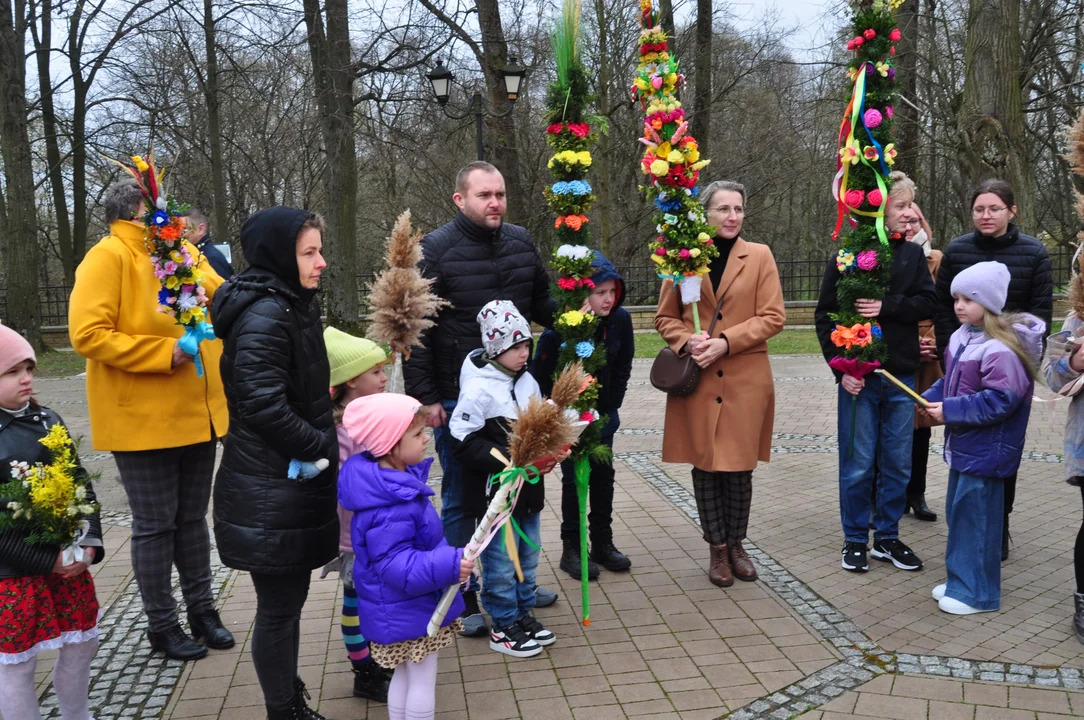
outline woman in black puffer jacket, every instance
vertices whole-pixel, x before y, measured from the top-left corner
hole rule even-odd
[[[280,206],[256,213],[247,220],[241,231],[242,248],[251,267],[218,289],[211,308],[215,331],[225,341],[221,369],[231,422],[214,491],[214,528],[220,556],[227,566],[250,572],[258,601],[252,643],[254,664],[271,720],[322,718],[304,705],[304,687],[297,676],[301,612],[308,593],[311,571],[333,559],[338,553],[338,519],[336,511],[337,444],[329,392],[330,374],[316,295],[320,273],[327,266],[321,255],[322,218],[309,212]],[[312,463],[327,458],[329,467],[311,479],[294,480],[287,477],[291,459]]]

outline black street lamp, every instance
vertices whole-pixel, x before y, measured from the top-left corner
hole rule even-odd
[[[431,84],[435,96],[445,115],[453,120],[461,120],[473,113],[475,117],[477,158],[484,161],[483,120],[485,115],[498,118],[510,115],[519,96],[522,82],[526,75],[526,68],[517,64],[516,57],[509,57],[510,63],[500,70],[505,84],[509,107],[503,112],[494,112],[488,106],[481,93],[476,92],[472,96],[467,107],[461,115],[448,110],[451,88],[454,78],[453,73],[438,59],[434,71],[426,75]]]

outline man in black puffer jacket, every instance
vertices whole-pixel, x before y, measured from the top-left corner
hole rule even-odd
[[[481,161],[468,164],[457,174],[454,200],[459,210],[453,221],[426,235],[421,242],[423,258],[419,266],[424,277],[434,279],[433,292],[452,304],[438,312],[434,326],[422,336],[421,345],[413,350],[404,367],[405,392],[428,406],[443,474],[441,487],[442,517],[446,539],[454,547],[464,547],[470,540],[476,523],[463,504],[459,463],[454,458],[446,422],[459,396],[459,374],[465,357],[483,345],[476,317],[484,305],[495,300],[510,300],[527,321],[551,327],[557,306],[549,293],[550,278],[531,236],[524,228],[502,222],[507,207],[504,178],[494,166]],[[487,633],[476,601],[477,580],[472,576],[465,598],[464,634],[473,636]],[[538,606],[549,604],[555,596],[542,590]]]
[[[330,370],[316,295],[321,272],[326,266],[321,254],[324,220],[311,212],[279,206],[253,214],[240,231],[243,250],[250,267],[220,287],[211,305],[215,331],[224,341],[221,370],[230,419],[223,457],[214,488],[214,530],[223,564],[250,573],[258,602],[251,644],[255,669],[265,697],[269,720],[322,720],[322,716],[307,708],[297,666],[301,611],[307,597],[312,572],[338,555],[339,528],[337,498],[338,445],[330,395]],[[330,466],[311,479],[289,479],[288,468],[292,459],[314,463],[325,458]]]
[[[990,179],[980,184],[972,194],[972,217],[977,231],[955,238],[944,251],[937,277],[938,307],[935,316],[937,347],[944,367],[944,351],[952,334],[960,325],[953,308],[954,301],[950,290],[953,279],[961,271],[979,262],[996,261],[1005,265],[1011,274],[1005,312],[1027,312],[1039,317],[1051,329],[1053,308],[1051,260],[1043,243],[1035,238],[1021,233],[1013,221],[1017,211],[1012,186],[1004,180]],[[1016,492],[1017,478],[1016,474],[1005,479],[1004,512],[1001,555],[1003,561],[1009,557],[1009,515],[1012,511]]]

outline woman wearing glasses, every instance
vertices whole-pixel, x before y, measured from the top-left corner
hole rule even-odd
[[[1038,239],[1021,233],[1014,221],[1017,212],[1012,186],[1004,180],[993,179],[982,182],[975,190],[971,202],[974,231],[954,239],[945,250],[937,276],[938,306],[935,322],[938,349],[942,354],[951,335],[960,324],[955,315],[950,288],[955,275],[978,262],[997,261],[1008,267],[1011,278],[1004,312],[1026,312],[1039,316],[1050,328],[1053,308],[1051,262],[1044,246]],[[1005,513],[1002,540],[1002,560],[1007,559],[1009,548],[1009,514],[1012,510],[1016,487],[1016,475],[1005,480]]]

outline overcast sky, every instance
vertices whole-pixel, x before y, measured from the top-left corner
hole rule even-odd
[[[846,19],[844,12],[845,4],[844,0],[727,0],[718,16],[722,21],[745,28],[760,26],[766,18],[776,21],[779,30],[796,30],[788,43],[798,57],[817,45],[824,44]]]

